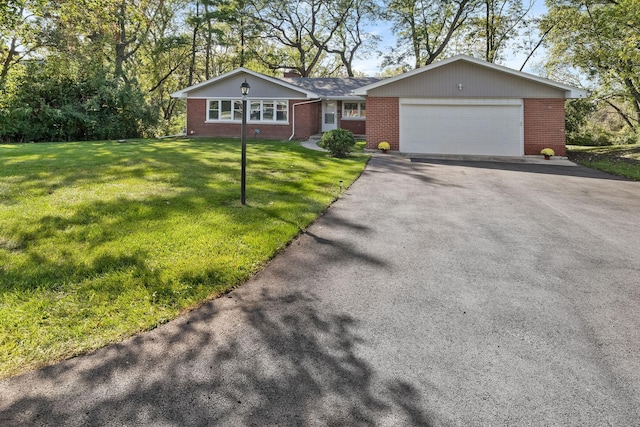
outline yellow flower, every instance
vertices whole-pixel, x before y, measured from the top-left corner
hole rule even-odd
[[[554,156],[555,154],[554,150],[550,148],[545,148],[541,150],[541,154],[545,156]]]
[[[378,149],[384,151],[390,150],[390,144],[387,142],[383,141],[378,144]]]

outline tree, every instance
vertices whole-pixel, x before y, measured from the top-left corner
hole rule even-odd
[[[47,29],[41,15],[45,13],[47,2],[38,0],[10,0],[0,3],[0,92],[4,86],[11,68],[32,55],[38,49],[44,45]]]
[[[349,11],[344,17],[344,23],[337,30],[332,40],[330,40],[326,47],[326,51],[331,54],[337,55],[342,66],[343,66],[347,76],[352,77],[354,76],[353,62],[357,57],[360,50],[364,47],[371,48],[374,43],[380,40],[380,37],[365,33],[363,30],[363,24],[374,19],[379,13],[379,7],[375,2],[368,0],[354,0],[353,5]],[[336,21],[341,17],[335,16],[336,11],[331,7],[329,11]]]
[[[526,18],[533,5],[533,0],[525,5],[522,0],[482,0],[476,15],[469,19],[465,31],[465,40],[472,53],[476,53],[487,61],[494,63],[503,58],[502,54],[508,43],[519,35],[520,31],[526,29],[528,22]]]
[[[99,68],[103,68],[105,63],[114,76],[126,80],[136,75],[126,67],[136,61],[135,55],[142,46],[149,42],[149,33],[157,23],[157,19],[162,20],[162,12],[165,7],[165,0],[81,0],[60,0],[59,6],[52,15],[50,19],[55,27],[55,37],[52,44],[55,50],[82,60]]]
[[[255,19],[263,26],[265,39],[283,48],[260,57],[271,70],[288,69],[296,69],[302,77],[310,77],[323,58],[326,53],[322,46],[326,43],[327,38],[331,37],[338,27],[338,23],[333,23],[331,28],[324,28],[322,14],[325,10],[325,0],[285,0],[276,2],[259,0],[250,0],[249,9]]]
[[[548,66],[553,69],[564,68],[575,68],[600,88],[600,97],[609,101],[632,129],[637,131],[640,120],[640,0],[549,0],[549,11],[542,23],[542,31],[549,30],[548,42],[552,56]],[[627,105],[631,112],[627,112],[627,108],[620,108]]]
[[[443,54],[452,38],[462,27],[467,20],[476,10],[478,6],[478,0],[390,0],[387,6],[387,17],[393,24],[393,29],[398,39],[397,47],[394,52],[386,57],[385,65],[401,64],[413,59],[415,68],[430,64]]]
[[[137,137],[143,135],[147,127],[153,124],[154,118],[145,102],[142,94],[136,87],[117,78],[107,76],[100,72],[79,70],[75,67],[70,67],[66,59],[50,55],[46,61],[29,61],[24,65],[27,72],[22,76],[22,80],[8,96],[12,109],[4,109],[0,115],[0,127],[4,139],[16,141],[59,141],[124,138]]]
[[[374,15],[377,9],[373,0],[283,0],[276,2],[261,0],[248,0],[247,9],[260,26],[263,38],[268,41],[269,50],[255,50],[256,55],[272,70],[293,69],[305,78],[314,75],[319,71],[330,69],[332,63],[339,64],[335,68],[343,67],[347,75],[353,76],[353,62],[362,46],[375,39],[363,33],[363,23]]]

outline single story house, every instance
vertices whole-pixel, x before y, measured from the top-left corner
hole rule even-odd
[[[247,99],[247,134],[270,138],[303,138],[340,127],[366,137],[367,147],[375,149],[380,141],[388,141],[392,150],[408,153],[452,155],[520,156],[538,154],[542,148],[550,147],[559,155],[565,155],[565,99],[587,97],[587,92],[571,86],[463,55],[458,55],[391,78],[304,78],[287,75],[282,78],[274,78],[244,68],[240,68],[177,92],[171,96],[187,99],[187,134],[191,136],[238,136],[240,132],[242,109],[240,86],[246,80],[251,86]]]

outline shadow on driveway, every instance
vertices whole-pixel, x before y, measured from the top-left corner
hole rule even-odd
[[[410,384],[400,380],[382,383],[375,382],[376,374],[368,363],[357,355],[355,349],[362,341],[358,334],[358,321],[344,313],[326,312],[315,298],[295,292],[276,295],[266,290],[256,292],[241,289],[208,304],[180,319],[150,332],[82,357],[1,382],[0,425],[155,425],[375,425],[385,418],[393,424],[429,426],[428,417],[421,411],[419,392]]]

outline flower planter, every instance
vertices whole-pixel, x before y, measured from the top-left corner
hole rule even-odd
[[[540,154],[541,154],[544,156],[545,160],[550,160],[550,159],[555,153],[553,149],[549,148],[545,148],[541,150]]]
[[[390,149],[391,148],[388,142],[384,141],[378,144],[378,149],[384,154],[386,154]]]

